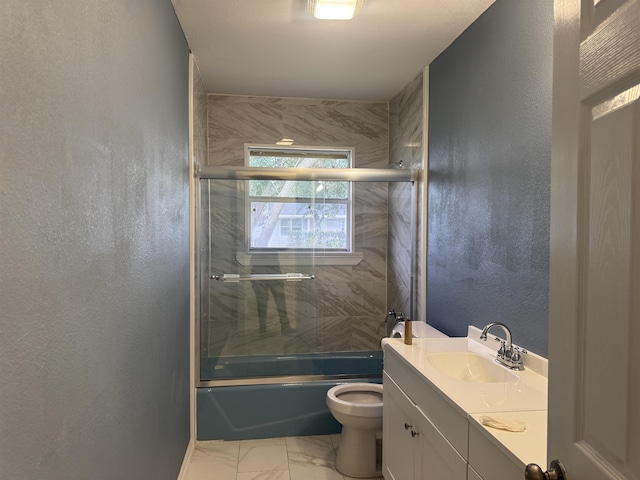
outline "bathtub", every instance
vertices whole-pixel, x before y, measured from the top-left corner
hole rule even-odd
[[[340,433],[341,425],[333,418],[326,405],[326,392],[336,384],[361,381],[381,383],[382,367],[382,351],[365,352],[347,352],[277,356],[232,357],[213,359],[202,364],[203,378],[211,378],[215,384],[216,380],[229,379],[246,384],[205,387],[197,388],[197,440],[235,440]],[[277,377],[287,377],[278,382]]]

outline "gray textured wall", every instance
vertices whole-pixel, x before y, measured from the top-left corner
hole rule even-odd
[[[551,0],[525,1],[499,0],[430,65],[429,168],[428,322],[450,335],[465,335],[467,325],[483,326],[492,321],[502,321],[511,327],[515,342],[543,355],[547,353],[550,157],[553,7]]]
[[[54,2],[35,0],[3,0],[0,4],[0,368],[0,477],[10,479],[176,479],[189,438],[189,394],[188,117],[188,49],[169,0],[62,0]]]

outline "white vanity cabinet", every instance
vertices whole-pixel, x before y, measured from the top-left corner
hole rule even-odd
[[[502,449],[483,434],[482,427],[477,426],[476,424],[470,423],[469,430],[469,469],[475,473],[482,480],[505,479],[519,479],[524,478],[524,473],[525,465],[520,462],[516,459],[509,458]],[[469,478],[473,479],[474,477],[470,475]]]
[[[385,407],[383,417],[383,443],[384,447],[383,466],[384,477],[388,480],[466,480],[466,462],[433,424],[389,376],[385,373],[383,378]]]
[[[422,422],[426,420],[411,401],[387,375],[383,374],[384,399],[383,418],[383,473],[386,480],[420,479],[420,467],[418,463],[420,449],[420,438],[419,434],[422,427]]]
[[[413,372],[395,352],[389,350],[385,356],[385,367],[383,375],[384,395],[383,426],[383,474],[386,480],[467,480],[467,466],[468,428],[466,416],[461,412],[456,411],[424,378]]]
[[[469,451],[468,460],[470,468],[482,480],[517,478],[524,478],[524,471],[527,463],[547,464],[546,449],[547,421],[547,411],[538,411],[514,412],[502,412],[490,415],[509,421],[520,421],[527,424],[526,432],[520,433],[515,433],[483,427],[480,422],[481,414],[469,414]],[[477,478],[469,474],[469,480]]]
[[[385,480],[501,480],[524,477],[524,465],[528,463],[546,464],[546,403],[547,393],[546,362],[529,353],[527,369],[494,379],[494,352],[479,341],[479,330],[471,326],[468,338],[416,339],[412,347],[394,339],[386,339],[382,342],[384,354],[383,459],[382,471]],[[527,426],[525,432],[512,432],[483,426],[482,415],[491,415],[497,420],[524,422]],[[442,355],[446,355],[445,368],[441,366]],[[459,374],[458,365],[462,365],[464,375]],[[486,358],[488,362],[480,362],[477,357]],[[452,361],[456,368],[449,368]],[[482,376],[476,371],[480,367]]]

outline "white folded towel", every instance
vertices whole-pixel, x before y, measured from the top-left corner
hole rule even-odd
[[[483,415],[479,417],[480,423],[488,427],[503,430],[514,432],[524,432],[526,429],[526,423],[512,420],[498,419],[499,418]]]

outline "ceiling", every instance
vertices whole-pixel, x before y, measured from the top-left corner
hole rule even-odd
[[[350,100],[388,101],[395,95],[492,4],[494,0],[366,0],[360,14],[351,21],[317,20],[306,12],[306,0],[172,0],[175,10],[209,93]]]

